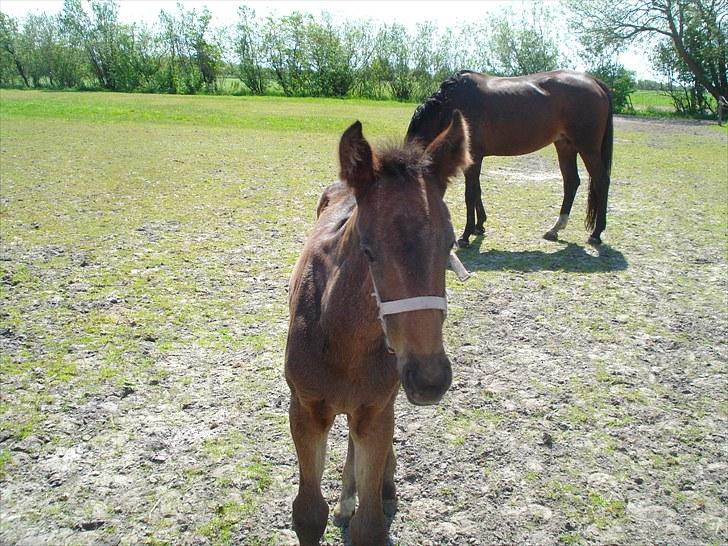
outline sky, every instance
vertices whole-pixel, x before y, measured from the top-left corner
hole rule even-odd
[[[217,26],[229,25],[237,20],[238,5],[244,4],[253,8],[258,16],[285,15],[295,11],[307,12],[317,15],[324,11],[342,19],[369,19],[388,23],[397,22],[413,29],[417,22],[434,21],[440,28],[453,27],[467,19],[477,19],[509,7],[516,11],[530,3],[526,0],[413,0],[281,0],[273,1],[255,0],[251,1],[227,0],[181,0],[186,9],[207,7],[213,15],[213,24]],[[118,0],[120,21],[129,23],[142,21],[152,25],[157,21],[160,10],[176,11],[176,0]],[[30,12],[54,14],[62,10],[63,0],[0,0],[0,11],[20,19]],[[656,79],[649,66],[649,62],[644,53],[632,50],[622,54],[620,60],[625,67],[635,71],[638,79]],[[558,7],[557,0],[550,0],[545,3]]]

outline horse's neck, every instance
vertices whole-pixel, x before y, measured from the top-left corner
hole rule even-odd
[[[381,334],[381,329],[376,321],[377,311],[369,269],[360,247],[360,241],[355,228],[355,217],[351,217],[343,229],[341,234],[330,248],[331,267],[328,272],[327,285],[323,295],[322,308],[322,322],[328,329],[340,331],[356,331],[359,338],[369,338],[373,344]]]

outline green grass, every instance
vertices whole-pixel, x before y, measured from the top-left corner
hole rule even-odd
[[[629,96],[636,111],[645,111],[651,108],[657,110],[662,110],[670,112],[674,111],[674,107],[670,96],[660,91],[652,90],[637,90]]]

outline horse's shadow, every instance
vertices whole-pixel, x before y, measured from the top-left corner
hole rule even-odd
[[[555,271],[597,273],[626,270],[629,264],[622,253],[606,244],[602,244],[597,247],[586,247],[570,242],[558,241],[554,244],[562,244],[561,248],[552,252],[538,250],[534,251],[516,251],[492,250],[481,253],[480,249],[483,242],[483,236],[478,236],[470,246],[458,252],[458,256],[467,269],[474,271],[517,271],[522,272],[545,271]]]

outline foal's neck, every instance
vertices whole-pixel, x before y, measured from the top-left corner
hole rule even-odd
[[[329,280],[323,307],[325,315],[323,319],[330,329],[339,331],[346,330],[356,333],[356,337],[374,344],[384,335],[377,320],[377,310],[376,301],[373,295],[373,286],[367,260],[361,249],[359,235],[356,228],[356,209],[341,230],[339,236],[334,239],[328,251],[330,261]]]

